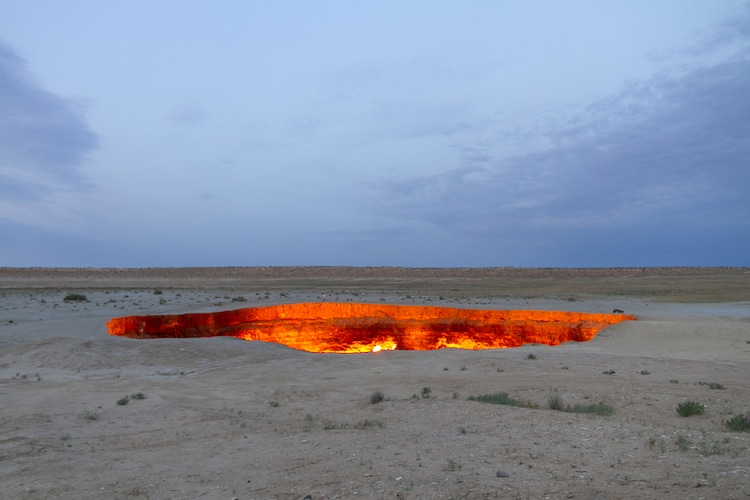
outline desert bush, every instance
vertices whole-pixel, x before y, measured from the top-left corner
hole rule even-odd
[[[146,394],[142,392],[138,392],[130,395],[130,398],[136,400],[143,400],[147,398],[147,396]]]
[[[557,394],[551,394],[548,398],[548,405],[551,410],[564,411],[564,404],[561,395]]]
[[[725,422],[725,426],[728,430],[733,431],[746,431],[750,430],[750,416],[746,415],[736,415],[730,419]]]
[[[507,392],[481,395],[475,396],[469,396],[467,400],[486,403],[512,406],[530,408],[537,408],[538,406],[530,402],[525,402],[511,398]]]
[[[725,388],[722,384],[713,382],[705,382],[701,381],[703,382],[698,382],[697,385],[703,385],[707,386],[711,389],[720,390],[724,390]]]
[[[373,420],[365,419],[355,423],[354,427],[358,429],[362,429],[376,427],[381,428],[385,427],[385,423],[380,420]]]
[[[605,416],[608,416],[612,414],[614,410],[611,406],[600,402],[601,403],[586,405],[576,404],[573,406],[567,406],[564,411],[571,413],[578,413],[593,414]]]
[[[83,412],[82,416],[87,420],[94,421],[94,420],[98,420],[101,415],[97,410],[87,410]]]
[[[532,360],[536,360],[537,358],[537,356],[535,354],[531,353],[526,356],[526,359]]]
[[[348,424],[342,424],[334,421],[330,419],[323,419],[322,422],[324,431],[325,430],[332,430],[346,428]]]
[[[732,451],[725,441],[725,443],[713,442],[714,443],[709,443],[705,442],[698,443],[697,447],[698,453],[704,456],[720,455],[724,455],[728,451]]]
[[[691,445],[691,441],[687,438],[684,436],[680,434],[677,438],[676,443],[680,451],[684,451],[688,450],[690,445]]]
[[[705,406],[699,402],[691,401],[686,401],[679,404],[676,409],[677,413],[681,416],[686,417],[703,414],[705,410]]]
[[[372,404],[376,404],[381,402],[385,399],[384,394],[384,393],[380,391],[375,391],[377,392],[373,392],[370,396],[370,403]]]
[[[489,394],[474,396],[469,396],[467,400],[495,404],[507,405],[514,406],[518,401],[510,397],[506,391],[502,393],[493,394]]]
[[[423,387],[421,391],[421,394],[422,398],[429,398],[431,395],[431,388],[429,387]]]
[[[122,405],[120,406],[127,405],[129,401],[129,400],[130,399],[126,396],[116,401],[117,405]]]
[[[385,428],[385,422],[378,420],[374,420],[367,419],[361,420],[353,424],[346,422],[338,422],[331,419],[322,419],[323,430],[330,430],[359,429],[364,429],[377,427],[380,428]]]
[[[69,293],[62,299],[66,302],[82,302],[87,301],[87,299],[86,295],[74,293]]]

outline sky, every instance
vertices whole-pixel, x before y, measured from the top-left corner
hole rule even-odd
[[[433,267],[490,267],[750,266],[750,2],[727,0],[499,1],[363,1],[143,0],[115,1],[0,0],[0,266],[141,267],[319,265]]]

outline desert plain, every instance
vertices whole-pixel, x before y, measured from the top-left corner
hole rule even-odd
[[[307,499],[394,498],[415,499],[563,498],[595,499],[640,498],[750,498],[750,433],[728,429],[726,422],[750,413],[750,268],[484,269],[438,269],[319,267],[98,269],[0,268],[0,498],[143,499]],[[280,345],[227,338],[138,340],[109,336],[105,325],[110,318],[135,315],[192,313],[321,300],[492,309],[526,309],[604,312],[620,309],[639,318],[604,329],[592,341],[489,350],[398,351],[360,354],[322,354],[299,351]],[[468,398],[504,393],[519,405],[481,403]],[[704,413],[683,418],[675,409],[688,401],[704,406]],[[565,411],[609,407],[610,412]]]

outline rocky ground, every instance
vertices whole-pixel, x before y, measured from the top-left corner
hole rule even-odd
[[[729,431],[726,421],[750,413],[750,270],[696,268],[586,270],[335,268],[209,268],[198,269],[105,270],[0,269],[0,488],[3,498],[313,498],[750,498],[750,433]],[[575,310],[607,313],[618,307],[640,318],[603,330],[592,342],[483,351],[384,352],[359,355],[310,354],[282,346],[224,338],[204,339],[132,340],[107,336],[105,324],[111,317],[215,310],[325,300],[440,305],[452,307]],[[517,402],[515,406],[477,402],[468,397],[504,393]],[[704,405],[705,413],[683,418],[676,410],[679,404],[692,401]],[[85,301],[64,301],[70,293],[85,295]]]

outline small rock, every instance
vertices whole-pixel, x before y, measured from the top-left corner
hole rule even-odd
[[[496,477],[498,477],[502,478],[509,477],[509,474],[506,472],[501,470],[497,470],[499,471],[496,471]]]

